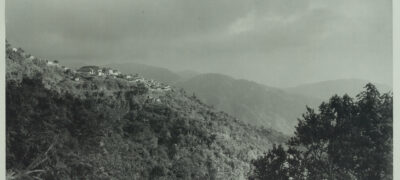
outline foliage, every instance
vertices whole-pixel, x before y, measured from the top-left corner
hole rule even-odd
[[[131,82],[120,78],[82,77],[79,81],[71,80],[70,76],[57,66],[48,66],[40,60],[36,62],[26,60],[16,52],[8,51],[7,66],[6,105],[7,174],[9,179],[243,179],[249,170],[250,160],[274,143],[283,142],[287,137],[271,129],[259,128],[242,123],[223,112],[218,112],[203,104],[197,99],[187,96],[184,91],[152,92],[146,84]],[[160,98],[162,102],[152,101],[152,97]]]
[[[286,143],[287,151],[281,146],[275,147],[262,157],[253,161],[253,169],[251,179],[361,179],[392,179],[392,127],[393,117],[392,113],[393,101],[392,95],[388,93],[381,95],[373,84],[367,84],[364,91],[357,95],[356,101],[346,95],[342,97],[336,96],[331,97],[328,103],[323,102],[319,107],[319,112],[315,112],[312,108],[308,108],[302,119],[300,119],[296,128],[295,135]]]
[[[285,166],[285,162],[287,161],[287,157],[286,152],[280,144],[278,147],[274,144],[273,149],[269,150],[267,154],[264,155],[264,156],[257,160],[253,161],[253,165],[255,166],[254,172],[254,176],[250,179],[256,178],[265,179],[271,178],[270,179],[282,180],[287,178],[288,170]]]

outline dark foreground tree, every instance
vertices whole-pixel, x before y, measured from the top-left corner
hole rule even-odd
[[[253,167],[249,179],[344,179],[369,179],[373,180],[378,179],[392,179],[392,146],[393,98],[391,92],[381,95],[373,84],[367,84],[364,91],[357,95],[355,102],[351,97],[344,95],[342,98],[336,95],[330,98],[328,103],[323,102],[319,107],[319,113],[307,107],[307,111],[299,121],[294,136],[286,143],[285,148],[281,146],[275,146],[263,156],[257,159],[252,162]]]

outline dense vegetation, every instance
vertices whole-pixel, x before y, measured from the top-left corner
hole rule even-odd
[[[322,103],[319,107],[319,112],[315,112],[313,109],[309,108],[297,125],[295,135],[284,145],[275,146],[264,155],[253,161],[253,168],[250,179],[328,179],[332,180],[337,179],[369,179],[373,180],[384,179],[392,179],[392,146],[393,100],[392,95],[388,93],[381,95],[373,84],[367,84],[364,91],[357,95],[356,101],[346,95],[342,97],[336,96],[331,97],[328,103]]]
[[[185,89],[190,94],[194,94],[203,102],[229,114],[237,118],[243,122],[258,126],[263,126],[272,128],[283,133],[292,135],[296,124],[296,119],[302,115],[306,105],[312,106],[316,106],[322,101],[318,98],[302,96],[297,93],[286,92],[285,90],[267,86],[254,82],[241,79],[236,79],[226,75],[211,73],[201,74],[191,71],[187,71],[175,73],[167,69],[135,63],[124,63],[122,64],[112,64],[106,65],[117,69],[124,73],[138,73],[146,78],[152,79],[172,85],[176,87]],[[288,108],[292,111],[287,111]]]
[[[274,130],[252,126],[232,117],[226,113],[217,111],[202,102],[194,96],[189,96],[182,90],[155,91],[147,82],[135,82],[120,78],[88,76],[75,73],[59,65],[48,65],[46,60],[34,58],[20,49],[13,49],[7,44],[6,127],[7,179],[243,179],[247,178],[254,179],[392,179],[392,94],[379,94],[374,85],[368,84],[355,100],[347,95],[341,97],[335,96],[320,105],[318,113],[309,107],[298,123],[294,136],[289,139]]]
[[[7,149],[7,171],[8,179],[245,179],[249,171],[251,160],[262,154],[263,150],[271,148],[273,143],[284,142],[287,138],[274,130],[247,125],[223,112],[216,111],[183,91],[174,90],[158,92],[143,83],[133,82],[118,78],[87,76],[76,74],[58,65],[48,65],[45,60],[36,58],[28,59],[29,55],[21,50],[15,51],[7,45],[6,125]],[[160,101],[153,101],[151,97],[156,97]],[[80,79],[76,80],[77,75]]]

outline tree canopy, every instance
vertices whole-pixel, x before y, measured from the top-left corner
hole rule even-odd
[[[340,97],[336,95],[330,98],[329,102],[324,102],[319,106],[318,113],[313,109],[308,107],[302,118],[298,120],[294,136],[284,145],[275,146],[261,157],[252,161],[253,168],[249,179],[392,179],[392,150],[393,132],[392,128],[393,116],[393,96],[390,92],[381,95],[374,85],[369,83],[365,86],[365,90],[357,95],[355,100],[347,95]]]

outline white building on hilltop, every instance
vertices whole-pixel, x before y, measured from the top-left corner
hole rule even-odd
[[[108,72],[109,75],[112,75],[116,76],[122,74],[118,71],[113,69],[109,69]]]
[[[105,74],[105,72],[104,74],[102,69],[98,69],[97,75],[100,76],[104,76]]]

